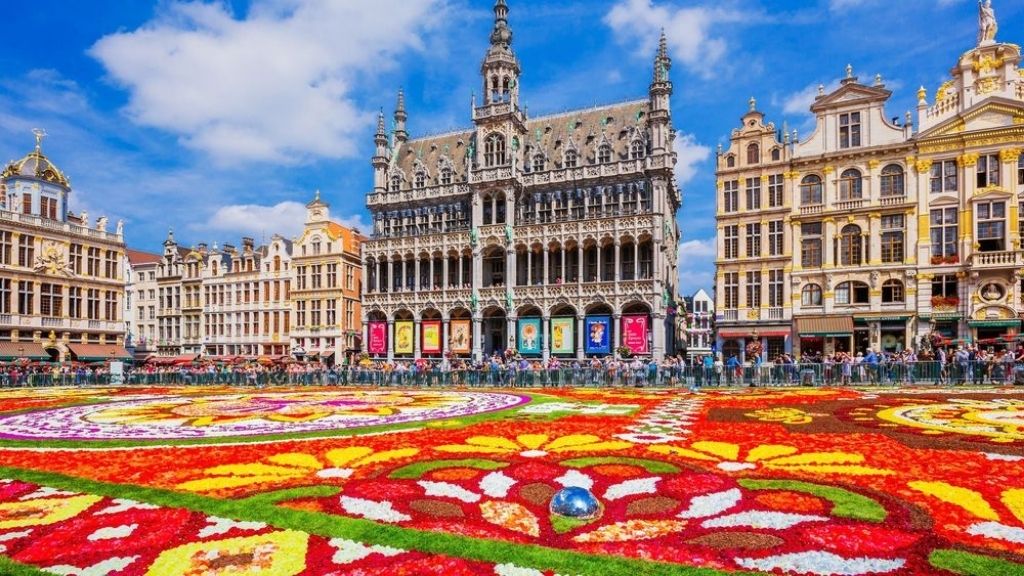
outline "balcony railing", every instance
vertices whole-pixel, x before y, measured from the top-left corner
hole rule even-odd
[[[820,204],[816,204],[814,205],[806,205],[800,207],[800,213],[803,215],[821,214],[824,210],[824,205]]]
[[[735,321],[739,319],[739,311],[734,309],[729,310],[724,310],[723,314],[724,320],[729,321]]]
[[[995,268],[1008,267],[1020,267],[1024,261],[1021,251],[997,251],[995,252],[978,252],[972,255],[972,265],[976,267],[991,267]]]
[[[834,205],[834,210],[845,211],[852,210],[861,208],[866,205],[866,199],[854,199],[850,200],[837,201]]]

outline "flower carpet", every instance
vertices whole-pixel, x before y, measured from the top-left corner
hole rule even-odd
[[[126,388],[0,390],[0,574],[59,574],[69,576],[417,575],[572,576],[741,573],[831,575],[894,574],[1023,575],[1024,571],[1024,391],[1009,388],[725,389],[692,394],[673,389],[480,389],[138,387]],[[551,499],[563,488],[585,488],[600,504],[594,517],[572,518],[551,512]]]

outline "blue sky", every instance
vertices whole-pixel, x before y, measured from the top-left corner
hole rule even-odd
[[[73,208],[124,220],[130,246],[157,251],[170,226],[182,244],[238,242],[240,236],[294,235],[301,226],[304,205],[319,188],[337,220],[366,225],[365,195],[373,184],[370,165],[375,112],[382,106],[390,117],[397,87],[406,89],[410,133],[417,136],[469,125],[470,94],[478,89],[479,67],[492,22],[491,0],[263,0],[220,2],[109,0],[82,2],[38,0],[28,9],[8,12],[0,58],[0,158],[14,159],[30,151],[34,126],[48,130],[44,150],[73,180]],[[822,0],[816,2],[636,0],[509,0],[515,49],[523,64],[522,99],[534,115],[646,96],[658,31],[664,26],[675,63],[673,109],[684,199],[681,286],[687,292],[713,284],[714,148],[727,140],[752,95],[771,120],[809,134],[812,126],[807,108],[818,84],[835,85],[849,62],[865,83],[879,73],[895,93],[888,113],[893,116],[914,108],[916,87],[924,84],[932,95],[960,54],[975,44],[977,3],[973,0]],[[1001,41],[1024,42],[1024,4],[995,0]]]

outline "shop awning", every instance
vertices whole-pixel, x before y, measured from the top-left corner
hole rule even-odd
[[[9,361],[21,359],[38,360],[51,360],[51,355],[39,343],[31,342],[0,342],[0,360],[5,361]]]
[[[968,321],[969,326],[973,328],[1019,328],[1021,324],[1021,320],[1017,319],[1009,320],[999,319],[1001,320],[972,320]]]
[[[810,316],[796,319],[797,333],[801,336],[836,337],[844,337],[851,336],[853,332],[853,318],[849,316]]]
[[[759,337],[787,337],[791,334],[790,330],[784,329],[772,329],[768,330],[733,331],[720,331],[718,334],[720,338],[727,339],[752,338],[754,332],[756,331]]]
[[[878,316],[858,316],[854,318],[855,324],[866,324],[870,322],[904,322],[910,318],[910,315],[880,315]]]
[[[134,358],[121,346],[110,344],[69,344],[68,347],[72,353],[75,360],[86,362],[114,360],[128,360]]]

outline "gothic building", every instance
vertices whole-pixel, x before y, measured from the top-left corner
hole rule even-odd
[[[682,199],[672,175],[676,160],[670,103],[673,88],[668,76],[672,65],[663,36],[658,50],[648,94],[643,99],[531,118],[520,104],[521,65],[513,50],[506,2],[497,0],[491,41],[481,66],[482,100],[472,102],[472,128],[423,138],[409,138],[404,97],[400,91],[390,139],[381,114],[375,137],[374,188],[366,200],[374,225],[371,239],[363,245],[363,324],[365,349],[375,356],[392,358],[455,355],[479,357],[514,348],[525,356],[575,358],[610,355],[625,345],[634,354],[659,358],[675,349],[670,300],[676,291],[679,230],[675,218]]]

